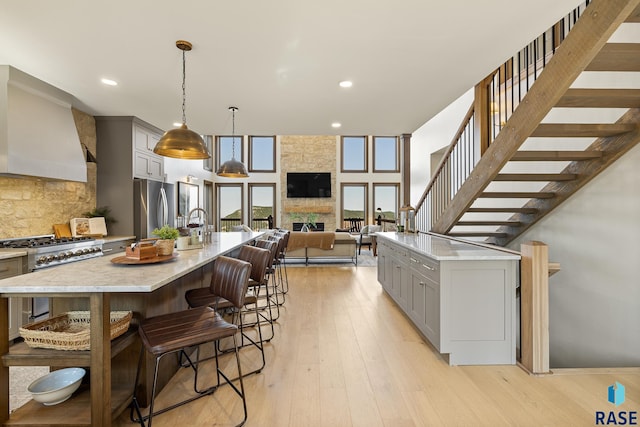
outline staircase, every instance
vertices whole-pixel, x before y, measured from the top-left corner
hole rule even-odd
[[[574,11],[574,20],[557,24],[525,53],[527,59],[510,60],[476,87],[476,99],[419,203],[416,216],[419,230],[505,246],[572,195],[640,141],[640,0],[593,0]],[[610,85],[602,84],[609,79]]]

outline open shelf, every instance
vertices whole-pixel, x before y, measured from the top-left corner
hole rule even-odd
[[[32,400],[12,413],[5,425],[10,426],[71,426],[91,426],[91,411],[90,390],[88,385],[83,384],[74,394],[70,399],[57,405],[51,406],[45,406]],[[129,404],[133,396],[133,391],[130,386],[129,388],[113,386],[111,394],[112,419],[116,419]]]
[[[75,351],[34,348],[29,347],[26,343],[21,342],[13,345],[9,348],[9,353],[2,356],[2,362],[4,366],[40,366],[63,367],[90,367],[90,350]],[[116,338],[111,343],[111,357],[114,357],[134,342],[137,337],[137,326],[131,325],[126,333]]]

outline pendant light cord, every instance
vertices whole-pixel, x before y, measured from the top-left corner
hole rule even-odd
[[[186,78],[186,69],[185,50],[182,50],[182,63],[183,61],[182,74],[182,121],[186,126],[186,86],[185,82]]]
[[[232,159],[235,160],[235,113],[236,109],[235,107],[231,107],[232,113]]]

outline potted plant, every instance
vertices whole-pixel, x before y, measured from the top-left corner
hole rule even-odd
[[[303,222],[303,225],[301,231],[310,231],[311,229],[316,227],[316,222],[320,215],[316,213],[308,213],[305,219],[301,213],[292,213],[291,216],[292,221],[299,221]]]
[[[177,228],[172,227],[168,225],[165,225],[159,229],[155,228],[152,233],[160,239],[155,243],[158,248],[158,255],[161,256],[172,255],[175,243],[175,241],[179,236],[179,232]]]

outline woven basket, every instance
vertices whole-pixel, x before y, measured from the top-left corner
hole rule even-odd
[[[48,319],[23,326],[19,330],[27,345],[34,348],[43,348],[61,350],[90,350],[90,311],[72,311]],[[128,330],[132,315],[132,311],[112,311],[110,315],[110,334],[113,339],[123,334]]]

